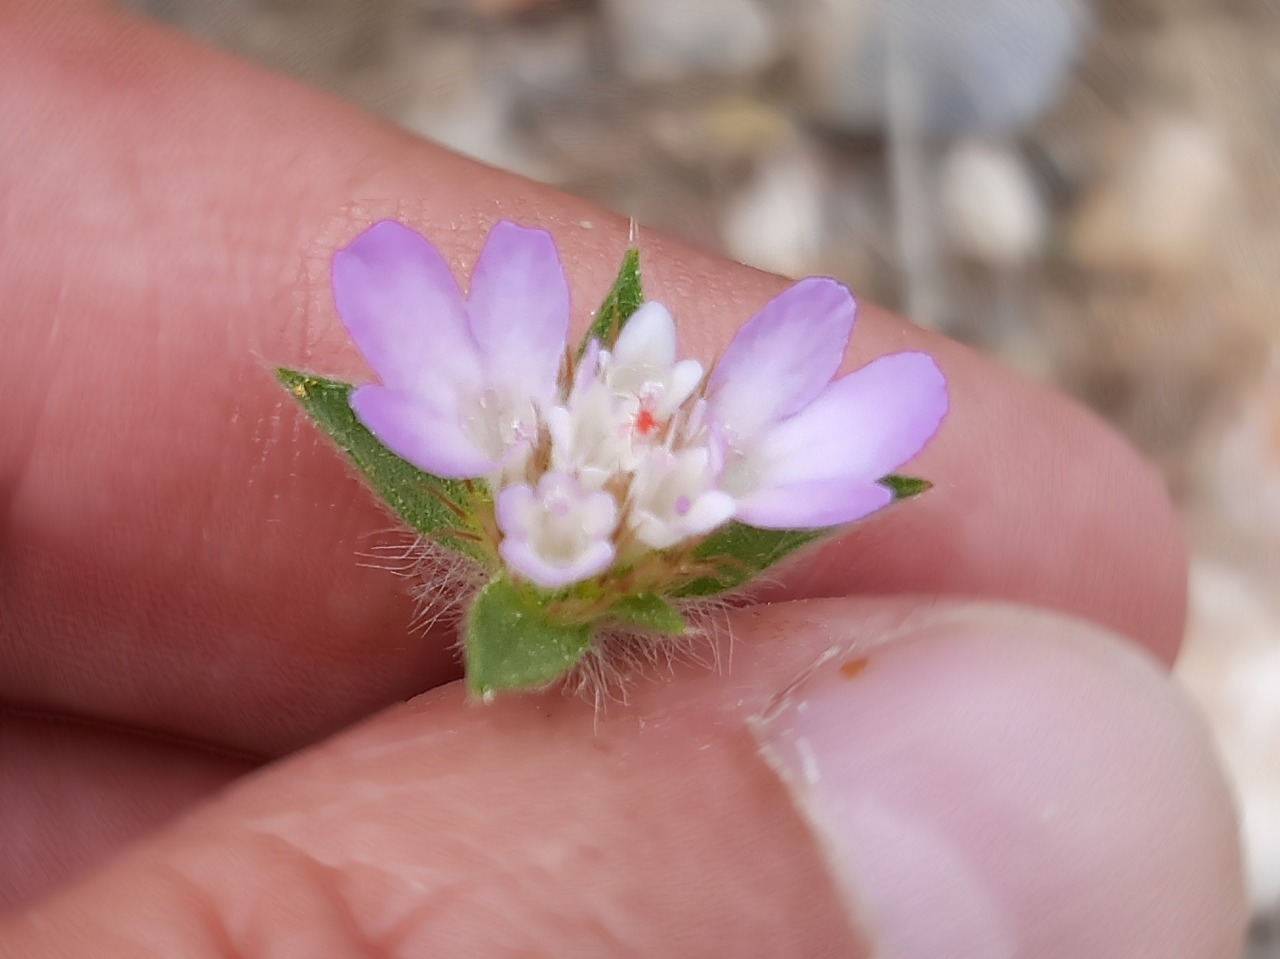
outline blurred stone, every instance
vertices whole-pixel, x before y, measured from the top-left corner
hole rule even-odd
[[[558,170],[520,141],[512,125],[513,101],[511,90],[486,68],[479,43],[467,33],[425,28],[406,30],[399,32],[389,77],[395,77],[395,89],[381,109],[408,130],[480,161],[547,182],[555,182]]]
[[[534,10],[555,6],[561,0],[406,0],[415,10],[432,15],[448,15],[469,14],[484,18],[502,18],[527,13]]]
[[[1059,383],[1093,407],[1163,467],[1166,477],[1180,488],[1187,487],[1187,452],[1213,428],[1216,417],[1236,398],[1243,372],[1257,368],[1259,337],[1242,319],[1232,297],[1208,278],[1203,284],[1156,284],[1141,278],[1121,277],[1108,280],[1061,267],[1053,272],[1053,294],[1044,298],[1044,325],[1059,363]]]
[[[1176,673],[1208,717],[1220,752],[1239,796],[1250,892],[1257,910],[1274,909],[1280,901],[1280,611],[1274,591],[1244,570],[1230,564],[1201,560],[1192,565],[1188,638]]]
[[[1093,269],[1111,272],[1144,272],[1171,278],[1202,271],[1222,237],[1223,218],[1235,186],[1235,176],[1223,137],[1214,129],[1197,120],[1183,117],[1153,120],[1146,123],[1112,174],[1085,201],[1070,228],[1070,250],[1075,261]]]
[[[757,0],[604,0],[605,18],[619,64],[627,77],[638,82],[676,83],[696,76],[740,76],[752,74],[775,62],[780,53],[779,36],[769,11]]]
[[[501,17],[524,13],[539,8],[552,6],[557,0],[467,0],[467,5],[471,11],[483,16],[494,17]]]
[[[860,299],[894,309],[901,300],[901,278],[897,266],[892,194],[885,189],[882,151],[873,155],[854,157],[835,155],[828,173],[824,196],[824,236],[822,256],[814,271],[833,276],[849,284]]]
[[[751,266],[792,277],[802,276],[812,269],[821,252],[824,230],[825,200],[825,177],[818,159],[802,143],[761,158],[747,184],[728,204],[722,219],[722,239],[730,255]]]
[[[802,6],[800,66],[810,107],[825,121],[857,132],[887,129],[894,99],[913,101],[897,107],[914,113],[916,124],[933,136],[1006,135],[1025,129],[1055,103],[1065,85],[1089,25],[1086,8],[1077,0],[832,0],[806,0]],[[892,79],[889,68],[904,69],[910,88]]]
[[[639,124],[631,120],[637,108],[628,102],[610,104],[606,97],[602,103],[594,101],[576,105],[575,109],[551,111],[537,120],[537,136],[550,154],[582,178],[605,177],[611,182],[619,182],[623,179],[646,180],[666,172],[654,169],[653,149]],[[623,210],[630,216],[632,210]]]
[[[582,16],[564,16],[530,24],[512,25],[493,36],[486,47],[485,64],[490,75],[510,90],[517,99],[527,102],[578,95],[597,79],[595,63],[597,38],[592,21]]]
[[[329,89],[340,89],[347,75],[383,60],[389,48],[388,39],[406,15],[398,0],[368,0],[357,7],[347,0],[221,0],[215,4],[193,0],[150,0],[149,10],[237,54]]]
[[[1029,170],[1020,155],[1009,147],[978,141],[962,141],[949,151],[942,165],[939,190],[943,227],[954,249],[961,254],[993,268],[1006,269],[1022,265],[1039,254],[1046,231],[1046,214]]]
[[[692,166],[718,165],[743,161],[777,149],[794,136],[794,125],[788,116],[778,108],[756,99],[735,93],[708,101],[662,107],[648,114],[645,122],[647,131],[658,145],[679,162]]]
[[[1270,361],[1260,383],[1241,398],[1238,414],[1211,444],[1205,457],[1208,492],[1213,504],[1213,512],[1234,527],[1236,537],[1270,544],[1275,556],[1280,558],[1280,342],[1271,348]]]
[[[1006,319],[1003,332],[992,345],[991,352],[1005,365],[1027,378],[1045,382],[1051,382],[1057,370],[1057,358],[1051,353],[1051,345],[1028,323],[1010,322]]]
[[[1099,16],[1107,22],[1125,26],[1136,24],[1159,23],[1197,15],[1221,6],[1221,0],[1093,0]]]

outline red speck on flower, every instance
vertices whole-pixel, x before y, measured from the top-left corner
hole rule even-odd
[[[642,436],[646,436],[653,432],[659,425],[657,419],[650,410],[642,409],[638,414],[635,421],[635,428],[637,433]]]

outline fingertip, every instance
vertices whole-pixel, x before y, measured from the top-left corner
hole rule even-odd
[[[871,652],[836,654],[782,699],[755,727],[763,753],[780,774],[819,837],[854,917],[877,950],[896,959],[1034,957],[1225,959],[1239,955],[1246,919],[1241,862],[1231,798],[1203,722],[1150,659],[1092,626],[1040,613],[976,606],[949,614]]]

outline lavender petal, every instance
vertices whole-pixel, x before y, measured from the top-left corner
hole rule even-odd
[[[446,479],[478,478],[490,474],[497,466],[466,434],[458,417],[429,406],[416,397],[375,384],[359,388],[351,395],[350,404],[357,417],[383,445],[402,458],[428,473]]]
[[[934,359],[925,353],[905,352],[882,357],[829,385],[809,406],[771,430],[762,440],[765,460],[770,464],[762,480],[765,484],[786,486],[830,479],[872,482],[890,473],[918,454],[934,435],[948,409],[946,382]]]
[[[893,492],[878,484],[838,479],[828,479],[786,486],[771,486],[758,490],[738,500],[737,519],[748,525],[766,529],[818,529],[849,523],[862,518],[893,502]]]
[[[439,251],[423,237],[395,221],[383,221],[374,225],[333,256],[332,278],[335,306],[357,347],[383,383],[394,390],[425,395],[440,388],[441,379],[458,384],[474,378],[477,363],[475,344],[467,327],[464,301],[455,279]]]
[[[714,369],[709,384],[715,418],[737,438],[749,437],[769,424],[793,414],[814,399],[839,369],[853,328],[856,306],[848,289],[831,278],[810,278],[799,282],[770,302],[740,330]]]
[[[529,540],[512,537],[503,538],[499,548],[501,556],[510,568],[539,587],[551,590],[561,589],[603,573],[613,563],[615,552],[612,543],[604,539],[591,542],[570,565],[557,565],[549,562],[538,553]]]
[[[569,288],[555,244],[547,231],[521,227],[505,221],[493,226],[472,277],[468,307],[471,329],[485,359],[488,382],[527,391],[539,402],[553,395],[557,374],[564,357],[570,314]]]

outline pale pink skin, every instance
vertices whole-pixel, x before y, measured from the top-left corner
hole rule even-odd
[[[1175,695],[1152,661],[1092,626],[1028,612],[977,606],[918,613],[886,634],[851,633],[752,724],[764,756],[788,784],[806,818],[823,839],[825,854],[859,923],[875,944],[875,955],[900,959],[1146,959],[1238,959],[1241,907],[1205,890],[1240,890],[1242,864],[1231,850],[1236,829],[1225,790],[1213,785],[1217,760],[1202,719]],[[1189,861],[1200,863],[1195,877],[1183,871]],[[1186,765],[1169,762],[1178,748]]]
[[[646,303],[623,331],[611,355],[592,347],[568,398],[558,380],[570,316],[567,282],[554,244],[547,233],[502,222],[492,229],[473,276],[467,299],[432,243],[397,222],[383,220],[333,257],[334,298],[346,328],[382,382],[357,389],[351,403],[358,417],[387,447],[429,473],[448,478],[501,478],[524,461],[541,421],[549,424],[558,445],[580,435],[576,418],[599,415],[599,403],[581,396],[603,362],[601,390],[632,394],[646,415],[668,419],[693,398],[703,368],[693,360],[678,361],[674,320],[661,303]],[[708,450],[701,458],[647,462],[640,452],[638,494],[657,497],[637,504],[635,529],[641,541],[660,550],[734,519],[763,528],[824,528],[859,520],[892,502],[892,492],[876,482],[915,456],[935,434],[949,406],[945,378],[927,353],[894,353],[834,381],[853,330],[855,303],[847,288],[831,279],[811,278],[780,294],[743,326],[711,374],[697,432],[679,440]],[[504,559],[522,576],[550,589],[599,575],[612,560],[612,525],[581,541],[578,556],[549,555],[535,544],[567,541],[534,529],[538,511],[521,511],[521,523],[502,522]],[[630,457],[630,440],[611,436],[605,422],[605,456]],[[588,469],[573,489],[598,499],[599,473]]]

